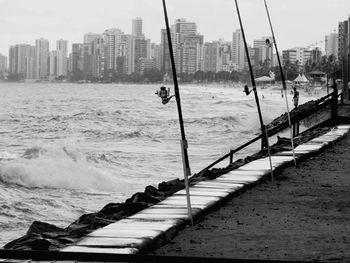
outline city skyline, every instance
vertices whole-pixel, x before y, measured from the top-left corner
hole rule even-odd
[[[50,50],[54,49],[53,43],[60,39],[67,39],[70,53],[72,43],[82,43],[84,34],[88,32],[100,33],[109,28],[119,28],[127,34],[131,34],[132,28],[132,19],[139,17],[143,19],[143,34],[153,42],[159,44],[161,35],[160,31],[164,28],[164,21],[161,1],[133,0],[125,1],[113,0],[101,0],[98,6],[77,0],[69,2],[65,0],[61,1],[59,5],[53,5],[48,1],[38,0],[34,1],[8,0],[0,0],[1,7],[0,16],[0,53],[7,56],[11,45],[23,43],[28,44],[34,44],[35,40],[41,38],[48,39],[51,44]],[[325,36],[331,33],[338,28],[338,21],[348,17],[350,4],[346,0],[328,1],[323,0],[297,1],[286,0],[282,2],[277,0],[267,0],[275,30],[275,34],[281,50],[299,46],[307,46],[323,40]],[[172,22],[179,18],[184,18],[197,24],[199,33],[204,36],[204,41],[214,41],[221,38],[227,41],[232,41],[232,34],[239,26],[234,6],[234,1],[221,0],[217,1],[182,0],[172,1],[168,0],[167,4],[170,22]],[[252,44],[254,40],[270,34],[263,0],[247,0],[239,2],[242,17],[246,32],[248,42]],[[217,10],[217,15],[213,15],[213,10]],[[208,16],[214,17],[208,20]]]

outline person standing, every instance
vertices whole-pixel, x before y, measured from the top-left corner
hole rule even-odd
[[[293,87],[293,92],[294,96],[293,94],[293,100],[292,98],[294,105],[295,109],[296,108],[298,107],[299,97],[299,93],[296,89],[296,87]]]

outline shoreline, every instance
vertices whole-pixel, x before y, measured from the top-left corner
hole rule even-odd
[[[123,203],[110,203],[106,205],[98,212],[82,215],[75,221],[66,228],[59,228],[53,225],[36,221],[31,225],[26,235],[23,236],[6,244],[4,248],[9,249],[26,249],[55,250],[60,249],[73,243],[82,237],[99,228],[132,215],[166,198],[184,187],[183,181],[178,178],[167,182],[163,182],[158,185],[158,189],[152,186],[147,186],[144,192],[136,193]],[[200,174],[193,175],[190,180],[194,183],[202,180],[206,180],[217,177],[231,169],[236,168],[252,160],[257,159],[268,153],[265,151],[261,151],[244,159],[240,159],[228,168],[220,169],[216,169]],[[325,133],[327,129],[321,130],[314,130],[306,136],[302,136],[300,143],[304,140],[307,140],[321,133]],[[281,142],[276,144],[276,151],[289,146],[289,142],[285,140],[281,140]]]

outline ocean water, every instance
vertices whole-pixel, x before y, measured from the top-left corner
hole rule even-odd
[[[122,202],[136,192],[141,191],[149,184],[156,186],[160,182],[183,177],[180,143],[180,132],[176,104],[174,99],[164,106],[154,92],[160,87],[155,85],[21,83],[0,83],[0,231],[0,246],[23,235],[34,220],[44,221],[62,227],[66,227],[84,213],[94,212],[111,202]],[[206,86],[194,85],[180,85],[180,92],[186,135],[189,146],[189,159],[192,173],[196,173],[234,148],[246,142],[258,134],[260,125],[253,94],[246,96],[241,85],[215,84]],[[277,87],[258,90],[264,120],[266,124],[286,111],[285,99],[281,97],[281,90]],[[237,159],[256,152],[261,144],[257,143],[233,156]],[[300,103],[322,96],[324,92],[310,95],[300,91]],[[228,160],[221,163],[216,167],[226,167]],[[292,108],[290,92],[288,99]]]

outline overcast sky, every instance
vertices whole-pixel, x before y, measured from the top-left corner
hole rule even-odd
[[[161,0],[100,0],[96,1],[84,0],[0,0],[0,52],[8,57],[8,50],[10,45],[25,43],[34,45],[36,39],[42,37],[50,40],[50,51],[56,48],[56,40],[62,38],[68,40],[69,44],[82,42],[84,33],[91,32],[100,33],[109,28],[119,28],[125,33],[131,33],[131,20],[136,17],[141,17],[143,21],[143,33],[155,43],[160,43],[160,29],[165,27]],[[300,46],[306,46],[325,39],[325,35],[333,32],[338,26],[338,22],[347,19],[350,13],[350,0],[267,0],[277,42],[280,50]],[[170,25],[178,18],[185,18],[188,22],[197,22],[198,32],[204,35],[204,41],[212,41],[222,38],[231,42],[232,34],[239,26],[234,0],[166,0]],[[253,40],[270,34],[265,8],[263,0],[238,0],[239,5],[248,44],[252,44]]]

